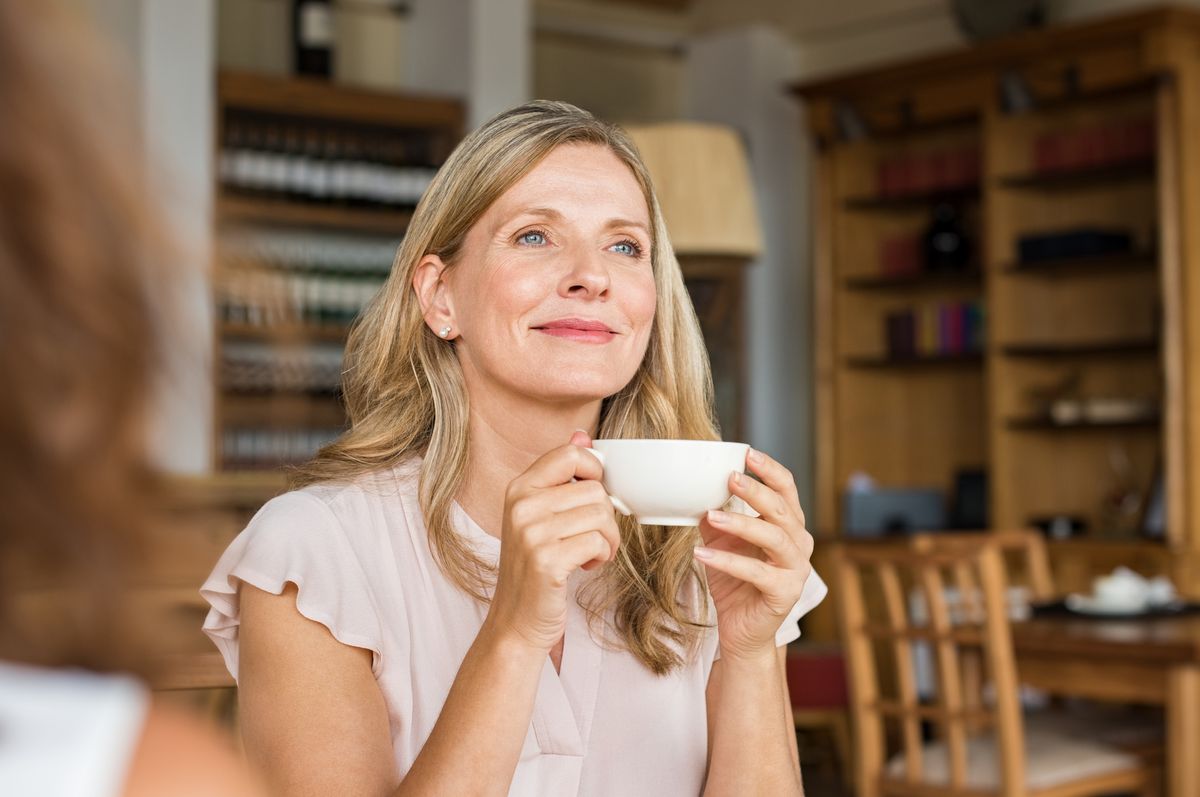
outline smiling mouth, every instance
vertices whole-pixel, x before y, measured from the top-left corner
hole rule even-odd
[[[580,319],[562,319],[538,326],[532,329],[556,338],[586,343],[607,343],[613,340],[618,334],[602,322]]]

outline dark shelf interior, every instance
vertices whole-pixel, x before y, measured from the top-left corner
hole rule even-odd
[[[962,354],[932,355],[922,355],[907,357],[877,356],[850,356],[845,359],[845,363],[850,367],[870,369],[913,368],[935,366],[958,365],[980,365],[983,361],[983,353],[966,353]]]
[[[1158,254],[1152,251],[1138,251],[1096,256],[1076,257],[1012,263],[1007,265],[1003,269],[1006,273],[1037,276],[1058,274],[1068,272],[1152,272],[1158,267]]]
[[[1008,176],[1000,178],[999,185],[1009,188],[1050,189],[1084,187],[1112,183],[1152,178],[1155,174],[1156,161],[1152,160],[1140,160],[1132,162],[1111,164],[1086,168]]]
[[[959,272],[924,272],[908,275],[875,275],[847,277],[844,283],[846,288],[856,290],[875,290],[904,289],[931,286],[939,286],[982,285],[982,273],[977,269],[970,269]]]
[[[941,202],[960,203],[978,199],[980,195],[979,185],[966,188],[953,190],[940,190],[888,196],[866,196],[846,199],[844,203],[845,208],[853,210],[875,210],[908,209]]]
[[[1015,357],[1061,357],[1078,356],[1137,355],[1156,354],[1159,349],[1159,341],[1150,339],[1138,340],[1085,342],[1069,343],[1027,343],[1002,345],[1001,350],[1003,354]]]
[[[1011,430],[1018,431],[1075,431],[1098,430],[1141,430],[1158,428],[1162,422],[1158,416],[1144,418],[1107,422],[1088,421],[1084,420],[1072,423],[1059,423],[1048,417],[1011,418],[1006,421],[1006,427]]]

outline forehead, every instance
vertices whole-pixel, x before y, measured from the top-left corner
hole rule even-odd
[[[649,211],[640,185],[630,168],[607,147],[595,144],[567,144],[556,147],[533,168],[499,197],[487,214],[501,224],[513,215],[528,207],[550,207],[570,216],[586,215],[609,218],[626,218],[641,221],[649,226]]]

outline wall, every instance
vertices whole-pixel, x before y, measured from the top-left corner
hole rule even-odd
[[[368,1],[334,13],[335,53],[334,73],[344,82],[385,89],[401,88],[404,84],[403,43],[408,19],[382,7],[374,8]],[[283,0],[218,0],[217,60],[219,67],[283,75],[291,72],[291,3]]]
[[[212,0],[74,0],[74,5],[90,16],[128,63],[141,114],[146,152],[152,167],[151,186],[182,254],[182,261],[170,265],[176,278],[169,287],[174,291],[171,315],[161,319],[160,330],[168,360],[159,380],[151,423],[151,444],[156,461],[171,472],[200,473],[210,469],[212,428],[211,346],[212,338],[211,300],[208,273],[211,251],[211,153],[213,46],[215,7]]]

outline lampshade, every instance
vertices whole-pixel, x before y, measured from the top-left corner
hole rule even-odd
[[[682,122],[648,125],[625,125],[651,175],[675,252],[685,255],[726,255],[754,257],[762,251],[762,235],[745,151],[736,132],[726,127],[701,123]]]

